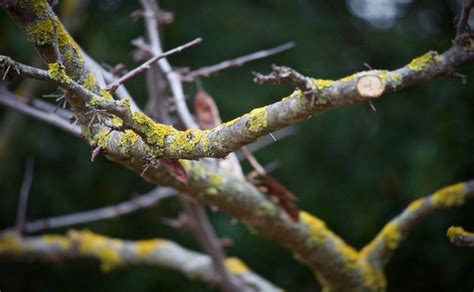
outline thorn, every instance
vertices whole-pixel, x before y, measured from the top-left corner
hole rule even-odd
[[[370,70],[374,70],[373,69],[369,64],[364,62],[363,65]]]
[[[269,134],[274,141],[277,142],[278,141],[274,135],[270,132]]]
[[[371,102],[373,101],[369,101],[369,104],[371,108],[375,113],[376,111],[376,109],[373,103]]]

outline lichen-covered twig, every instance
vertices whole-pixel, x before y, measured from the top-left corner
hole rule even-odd
[[[62,38],[60,32],[59,47],[65,57],[65,74],[56,66],[52,66],[55,81],[71,93],[70,101],[83,126],[89,121],[84,111],[90,101],[116,115],[123,115],[123,121],[133,125],[136,121],[135,130],[142,133],[142,140],[132,130],[113,131],[94,122],[86,138],[104,148],[108,158],[121,164],[137,173],[141,173],[150,153],[166,156],[167,152],[160,149],[164,144],[176,158],[183,157],[194,158],[228,153],[276,129],[305,119],[313,113],[367,100],[366,96],[360,96],[355,87],[361,79],[367,76],[377,76],[383,83],[383,93],[388,93],[443,74],[452,73],[455,67],[474,58],[472,43],[463,46],[458,43],[441,55],[431,52],[415,59],[407,65],[395,71],[373,70],[358,73],[335,81],[308,78],[308,85],[314,88],[317,94],[312,103],[299,90],[280,101],[263,108],[256,109],[247,115],[208,131],[190,130],[181,133],[152,121],[144,115],[122,112],[126,105],[108,100],[97,95],[99,91],[95,84],[92,89],[86,81],[88,74],[74,49],[74,42],[69,36]],[[157,185],[169,185],[199,200],[230,214],[250,227],[256,232],[290,249],[298,259],[313,270],[324,287],[336,290],[366,290],[379,291],[385,288],[385,277],[381,268],[373,265],[326,227],[323,221],[302,211],[299,223],[293,222],[272,202],[254,186],[230,174],[221,167],[202,161],[181,160],[189,177],[186,185],[178,181],[158,165],[150,167],[143,175],[144,180]],[[55,62],[51,58],[52,48],[49,44],[51,34],[47,26],[38,25],[44,20],[44,15],[35,11],[34,6],[30,5],[25,9],[10,3],[7,10],[24,29],[32,42],[36,45],[46,63]],[[35,69],[38,76],[49,80],[50,78]],[[79,86],[77,82],[93,92],[93,94]],[[217,144],[206,144],[204,138]],[[38,27],[43,29],[44,34],[38,34]],[[206,155],[186,156],[190,153],[202,155],[205,151]],[[159,146],[153,148],[153,142]]]
[[[377,266],[385,266],[389,261],[391,257],[402,241],[414,227],[422,222],[427,217],[437,211],[449,208],[463,205],[467,200],[474,199],[474,179],[466,182],[452,185],[441,189],[426,197],[420,198],[412,202],[402,213],[391,220],[373,240],[373,241],[362,250],[368,261]]]
[[[189,278],[206,282],[212,285],[214,284],[215,273],[210,258],[203,254],[188,250],[171,241],[163,239],[156,239],[132,241],[110,238],[87,231],[79,231],[71,230],[65,235],[48,234],[40,236],[23,237],[16,233],[5,233],[0,236],[0,262],[11,261],[53,261],[86,258],[99,260],[101,269],[106,272],[116,268],[124,267],[130,265],[140,265],[161,267],[175,270],[182,273]],[[251,271],[242,261],[236,258],[227,258],[225,263],[233,278],[242,283],[245,291],[282,291],[280,289]]]
[[[289,42],[273,48],[268,49],[259,51],[243,56],[233,59],[224,61],[217,64],[202,67],[192,71],[186,72],[181,73],[181,79],[184,81],[192,81],[199,77],[208,77],[221,71],[229,68],[242,66],[244,64],[256,60],[268,57],[282,52],[290,49],[294,47],[294,42]]]
[[[163,53],[154,56],[139,66],[117,79],[112,83],[108,85],[105,89],[111,93],[114,93],[118,88],[121,85],[126,81],[133,78],[137,76],[143,72],[149,69],[152,64],[166,57],[176,53],[180,52],[185,49],[195,45],[202,41],[201,37],[194,40],[185,44]]]
[[[54,217],[39,219],[25,223],[23,231],[27,233],[32,233],[55,228],[70,226],[98,221],[100,220],[116,218],[125,215],[147,208],[154,207],[160,200],[174,195],[175,191],[170,188],[157,188],[146,194],[135,197],[127,201],[117,204],[93,210],[75,213]],[[11,231],[11,228],[0,232],[0,234]]]
[[[447,236],[452,244],[459,247],[474,247],[474,233],[466,231],[461,227],[459,227],[453,226],[449,228],[447,232]]]

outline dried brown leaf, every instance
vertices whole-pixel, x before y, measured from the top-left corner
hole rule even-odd
[[[198,89],[195,98],[194,103],[194,107],[196,114],[198,123],[201,129],[210,129],[215,127],[221,124],[221,121],[218,110],[213,98],[203,89]]]

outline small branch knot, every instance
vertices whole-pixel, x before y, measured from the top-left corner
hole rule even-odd
[[[304,76],[295,70],[289,67],[283,66],[272,65],[272,71],[269,75],[264,75],[253,71],[254,77],[254,81],[258,84],[279,84],[283,83],[292,85],[298,88],[303,92],[309,91],[312,89],[307,87],[308,78]]]

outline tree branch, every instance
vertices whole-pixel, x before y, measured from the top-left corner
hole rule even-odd
[[[152,64],[166,57],[176,53],[180,52],[185,49],[195,45],[202,42],[202,38],[197,38],[197,39],[158,55],[156,55],[134,69],[130,71],[116,80],[112,83],[107,86],[105,90],[109,91],[110,93],[114,93],[118,88],[121,85],[126,81],[133,78],[137,76],[143,72],[149,69]]]
[[[448,229],[447,233],[448,239],[449,237],[450,242],[456,246],[461,247],[467,246],[468,247],[474,247],[474,233],[469,232],[465,231],[462,227],[457,227],[453,226]]]
[[[175,270],[182,273],[190,279],[197,279],[212,285],[215,275],[211,260],[208,256],[186,249],[171,241],[162,239],[155,239],[135,241],[130,241],[106,237],[87,231],[78,231],[70,230],[66,236],[50,234],[32,237],[22,237],[15,233],[7,233],[0,236],[0,262],[11,261],[58,261],[83,258],[96,259],[100,261],[100,266],[103,271],[109,271],[115,268],[131,265],[140,265],[161,267]],[[236,258],[226,258],[226,265],[231,272],[232,277],[243,283],[247,291],[281,291],[281,290],[251,271],[243,262]]]
[[[114,205],[92,210],[70,214],[54,217],[39,219],[29,222],[24,225],[24,231],[28,233],[32,233],[49,229],[70,226],[98,221],[106,219],[112,219],[135,212],[139,210],[156,206],[160,200],[174,195],[175,191],[170,188],[157,188],[146,194],[136,197],[124,202]],[[13,229],[10,228],[0,232],[0,234],[9,232]]]
[[[181,80],[190,82],[199,77],[208,77],[218,72],[229,68],[242,66],[244,64],[256,60],[268,57],[290,49],[294,47],[294,42],[289,42],[273,48],[272,48],[255,52],[250,54],[233,59],[224,61],[217,64],[202,67],[192,71],[181,73]]]
[[[474,199],[474,179],[466,182],[452,185],[441,189],[429,196],[415,200],[399,215],[386,224],[380,233],[373,239],[371,243],[364,247],[361,253],[370,262],[374,265],[383,267],[388,263],[395,250],[398,248],[401,242],[415,226],[421,223],[425,219],[437,211],[463,205],[468,199]]]

